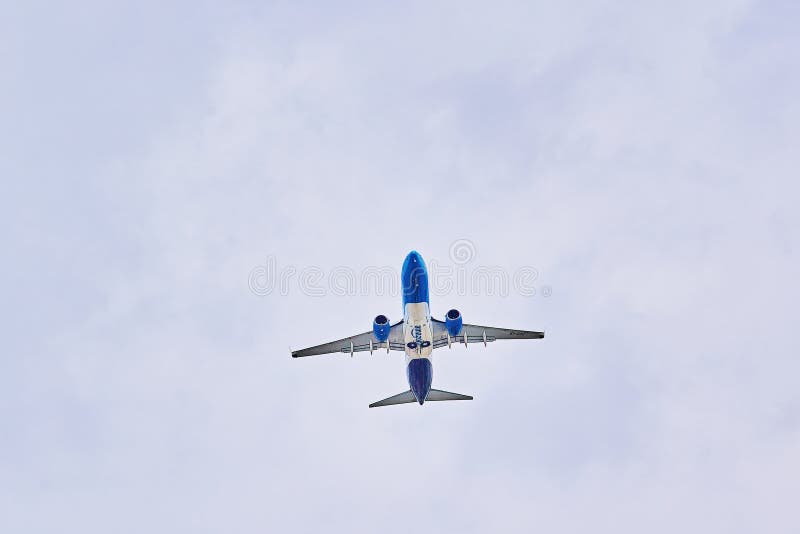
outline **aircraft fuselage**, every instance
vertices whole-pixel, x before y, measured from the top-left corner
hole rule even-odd
[[[407,378],[410,388],[419,404],[423,404],[431,388],[433,371],[431,357],[433,349],[433,330],[430,313],[428,279],[427,268],[420,254],[413,250],[407,256],[403,265],[401,278],[403,295],[404,333]]]

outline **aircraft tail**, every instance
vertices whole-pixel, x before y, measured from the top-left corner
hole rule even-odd
[[[418,402],[410,389],[401,393],[374,403],[370,404],[368,408],[380,407],[392,405]],[[472,396],[465,395],[434,389],[430,389],[425,401],[467,400],[473,400]]]
[[[460,400],[473,400],[472,396],[449,392],[435,389],[431,389],[427,397],[426,396],[426,401],[437,401]]]

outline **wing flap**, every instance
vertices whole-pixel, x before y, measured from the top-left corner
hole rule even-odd
[[[464,324],[460,333],[458,336],[450,336],[450,343],[464,343],[466,337],[467,344],[487,342],[487,343],[502,339],[540,339],[544,337],[544,332],[512,329],[468,324]],[[448,345],[448,334],[445,322],[436,319],[432,319],[434,333],[433,347],[437,348]]]
[[[406,348],[403,341],[402,320],[392,326],[390,330],[389,339],[385,342],[378,342],[371,331],[315,346],[291,352],[293,358],[335,353],[343,353],[348,354],[352,352],[361,352],[370,350],[370,341],[372,341],[372,350],[385,350],[388,342],[389,350],[402,351]]]

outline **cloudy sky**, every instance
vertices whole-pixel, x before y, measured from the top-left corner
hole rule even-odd
[[[790,1],[622,2],[410,2],[395,7],[373,3],[257,2],[3,2],[0,20],[0,232],[3,246],[0,375],[0,530],[4,532],[158,533],[355,532],[797,532],[800,461],[800,369],[797,325],[799,236],[797,150],[800,139],[798,3]],[[475,401],[366,409],[369,403],[407,389],[402,355],[327,356],[292,361],[289,350],[368,330],[374,315],[402,316],[399,296],[361,286],[340,296],[330,289],[331,272],[399,267],[411,248],[447,268],[455,241],[467,240],[475,254],[464,269],[492,266],[509,273],[534,267],[536,294],[435,291],[431,305],[435,317],[456,306],[471,323],[547,330],[546,340],[436,351],[434,387],[475,395]],[[288,277],[286,292],[253,293],[250,273],[271,261]],[[302,289],[297,272],[322,271],[322,297]]]

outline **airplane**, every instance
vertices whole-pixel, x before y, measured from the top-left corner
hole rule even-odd
[[[405,258],[401,275],[404,318],[392,326],[386,315],[376,315],[371,331],[323,344],[291,352],[293,358],[335,353],[349,353],[351,357],[357,352],[369,351],[371,356],[375,350],[382,349],[405,352],[407,381],[411,389],[371,404],[369,408],[418,402],[421,406],[427,401],[472,400],[472,396],[449,392],[431,388],[433,373],[431,357],[433,350],[446,346],[450,349],[454,343],[463,343],[465,348],[472,343],[481,343],[485,345],[500,339],[542,339],[545,332],[520,330],[465,324],[459,310],[452,309],[447,312],[443,321],[432,318],[430,312],[427,268],[421,255],[416,251],[411,251]]]

